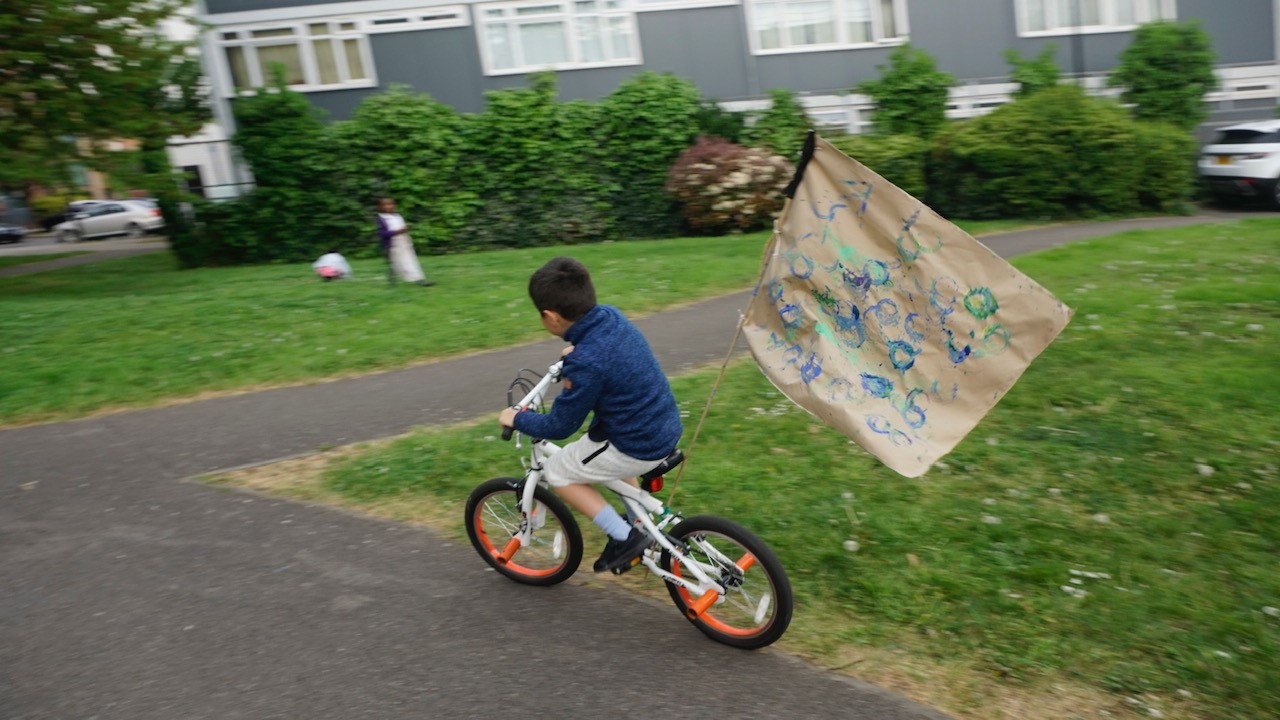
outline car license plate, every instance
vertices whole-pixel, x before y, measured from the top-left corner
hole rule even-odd
[[[1217,155],[1216,160],[1217,164],[1224,165],[1231,164],[1232,160],[1232,155]]]

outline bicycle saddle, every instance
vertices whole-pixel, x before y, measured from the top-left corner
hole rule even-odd
[[[683,462],[685,457],[682,451],[677,448],[670,453],[658,466],[640,476],[640,486],[648,492],[654,492],[661,489],[662,476]]]

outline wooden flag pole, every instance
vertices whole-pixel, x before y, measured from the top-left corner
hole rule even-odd
[[[689,446],[685,454],[685,461],[680,465],[666,504],[671,504],[676,496],[679,484],[688,465],[700,431],[709,413],[710,408],[719,388],[742,332],[746,319],[746,312],[742,312],[736,330],[702,413],[689,442]],[[775,227],[770,239],[765,248],[762,258],[760,272],[753,294],[758,293],[763,279],[768,259],[777,241],[779,230],[775,220]],[[791,197],[786,198],[782,211],[778,217],[784,217],[791,203]]]
[[[691,437],[685,460],[680,466],[667,501],[668,506],[672,503],[677,493],[680,482],[686,469],[690,463],[696,441],[720,386],[746,321],[746,313],[742,312],[734,335],[700,418]],[[777,217],[781,218],[786,217],[793,198],[803,177],[804,172],[815,151],[816,141],[816,132],[810,130],[807,135],[794,176],[784,192],[785,199],[783,208]],[[767,262],[776,244],[780,230],[775,219],[773,233],[764,250],[760,265],[760,271],[753,294],[753,298],[759,291],[767,266]]]

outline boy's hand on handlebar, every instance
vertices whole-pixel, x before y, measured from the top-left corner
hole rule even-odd
[[[502,427],[507,428],[514,428],[514,419],[520,410],[517,408],[504,408],[499,415],[499,422]]]

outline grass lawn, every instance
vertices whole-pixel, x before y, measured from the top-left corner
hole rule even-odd
[[[424,258],[425,270],[440,284],[430,288],[401,284],[389,289],[382,260],[353,261],[355,279],[336,283],[318,282],[307,265],[281,265],[177,271],[168,254],[146,255],[0,280],[0,355],[0,424],[67,418],[105,408],[136,406],[212,392],[296,382],[403,366],[416,361],[545,338],[525,291],[530,271],[557,254],[571,252],[591,267],[602,295],[636,315],[694,299],[749,287],[754,281],[766,233],[733,237],[621,243]]]
[[[179,271],[166,253],[115,260],[25,276],[0,278],[0,356],[0,426],[77,417],[100,410],[141,406],[224,391],[286,384],[394,368],[419,361],[544,338],[525,291],[529,272],[556,254],[572,253],[591,267],[602,297],[636,315],[750,286],[754,282],[767,232],[739,236],[614,243],[424,258],[425,268],[440,285],[427,289],[404,284],[389,290],[382,260],[354,261],[355,279],[339,283],[318,283],[306,265],[276,265]],[[964,225],[974,234],[1024,227],[1026,223],[984,222]]]
[[[735,363],[726,375],[678,492],[678,509],[727,515],[754,529],[779,551],[797,591],[797,618],[780,645],[826,666],[857,674],[965,718],[1275,718],[1280,689],[1280,343],[1280,220],[1255,220],[1221,225],[1122,234],[1021,258],[1014,262],[1078,311],[1074,321],[973,433],[922,479],[904,480],[779,395],[747,359]],[[514,449],[497,440],[493,418],[460,427],[419,431],[403,438],[308,460],[309,472],[275,472],[284,484],[249,475],[225,480],[298,497],[342,503],[459,533],[466,494],[484,478],[520,472]],[[673,381],[692,432],[716,374],[708,370]],[[658,590],[656,580],[626,577],[625,582]],[[672,632],[694,632],[672,611]]]
[[[42,262],[80,255],[88,254],[88,251],[66,252],[65,253],[32,255],[10,255],[0,256],[0,269],[20,265]]]

